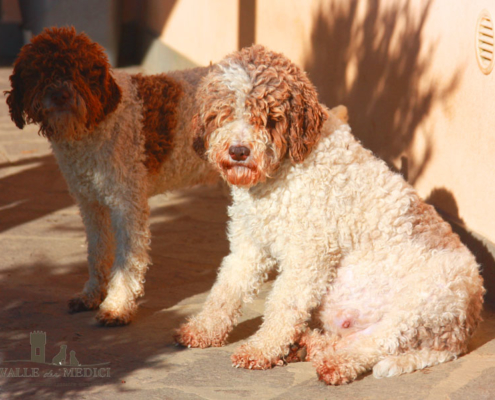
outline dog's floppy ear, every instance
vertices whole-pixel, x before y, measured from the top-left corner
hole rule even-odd
[[[287,116],[289,124],[289,135],[288,139],[289,151],[289,155],[292,161],[298,163],[303,161],[320,139],[323,124],[328,117],[326,110],[319,103],[316,90],[304,73],[300,73],[291,84],[291,89],[290,108]]]
[[[80,92],[85,94],[84,98],[88,112],[86,123],[87,128],[93,128],[98,124],[108,115],[116,109],[121,100],[122,94],[121,90],[110,72],[109,66],[106,62],[104,65],[93,67],[93,73],[97,72],[99,74],[97,83],[98,87],[95,96],[90,88],[86,86],[84,78],[81,76],[76,82]]]
[[[18,128],[23,129],[26,123],[24,116],[24,105],[23,101],[24,95],[24,89],[21,76],[22,67],[22,63],[18,60],[15,64],[13,72],[10,78],[11,86],[12,90],[3,92],[7,95],[6,101],[9,108],[10,115],[12,120]]]
[[[193,118],[192,122],[193,134],[193,142],[192,146],[195,151],[202,159],[206,160],[206,148],[204,139],[206,131],[205,127],[201,119],[199,114],[196,114]]]
[[[104,94],[103,110],[105,115],[109,114],[115,110],[120,102],[122,94],[120,88],[117,84],[107,68],[106,67],[103,76]]]

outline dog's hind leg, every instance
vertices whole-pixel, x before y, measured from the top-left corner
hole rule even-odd
[[[325,346],[324,334],[321,339],[313,339],[313,343],[309,342],[309,351],[319,379],[330,385],[339,385],[349,383],[353,381],[360,375],[369,370],[385,356],[386,350],[380,345],[387,337],[392,338],[387,341],[393,343],[392,347],[398,345],[397,336],[393,334],[391,325],[388,329],[382,325],[382,326],[373,325],[362,331],[360,331],[344,337],[337,341],[333,340],[327,341],[328,346]]]
[[[412,329],[401,332],[401,347],[400,352],[396,352],[392,355],[388,354],[377,363],[373,368],[373,375],[377,378],[390,377],[411,372],[452,360],[456,358],[467,351],[467,343],[471,330],[474,318],[467,324],[462,323],[465,321],[462,315],[459,317],[449,312],[437,315],[422,325],[416,326]]]
[[[90,202],[83,198],[78,197],[78,204],[86,230],[88,250],[88,258],[89,278],[84,287],[82,292],[68,301],[69,312],[74,313],[89,310],[97,309],[106,296],[106,292],[108,280],[108,275],[114,259],[114,253],[115,249],[114,236],[111,226],[110,213],[108,208],[96,202]]]
[[[373,368],[373,374],[375,378],[380,378],[396,376],[401,374],[413,372],[413,371],[422,369],[455,359],[457,355],[450,351],[438,351],[427,348],[419,350],[412,350],[408,352],[397,355],[387,357],[377,363]]]
[[[313,362],[316,368],[319,379],[328,384],[337,385],[351,382],[365,372],[373,369],[373,375],[378,378],[399,375],[451,360],[466,350],[464,337],[465,331],[454,325],[447,325],[440,329],[434,334],[420,325],[408,325],[407,321],[415,320],[415,315],[395,314],[387,317],[380,321],[347,336],[324,349],[320,348],[313,352]]]

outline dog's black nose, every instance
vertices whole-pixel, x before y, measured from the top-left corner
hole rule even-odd
[[[70,98],[70,94],[68,90],[64,89],[60,89],[55,91],[51,93],[50,98],[53,103],[58,106],[62,106],[66,104],[69,100]]]
[[[229,149],[229,154],[232,159],[236,161],[243,161],[247,159],[247,158],[250,154],[250,149],[244,146],[231,146]]]

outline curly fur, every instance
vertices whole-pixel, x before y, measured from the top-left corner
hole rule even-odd
[[[299,358],[291,344],[303,346],[323,382],[335,385],[351,382],[370,368],[376,377],[392,376],[451,360],[466,351],[467,342],[480,320],[484,290],[478,266],[473,256],[431,206],[424,204],[415,190],[354,138],[347,122],[347,110],[342,106],[329,111],[314,102],[316,94],[302,73],[281,55],[256,46],[229,57],[205,78],[199,91],[201,103],[196,122],[208,158],[232,186],[233,203],[229,210],[230,221],[228,231],[231,252],[223,261],[216,281],[202,311],[179,328],[176,339],[181,344],[193,347],[221,346],[236,323],[243,302],[252,300],[270,270],[278,267],[279,275],[268,298],[262,327],[232,355],[233,366],[263,370]],[[269,177],[251,174],[249,179],[236,179],[234,175],[257,169],[270,165]],[[235,160],[227,150],[233,145],[250,148],[250,156]],[[313,310],[318,310],[320,330],[311,331],[305,326]],[[292,122],[316,116],[319,120],[293,132]],[[303,152],[290,150],[291,143],[302,143],[307,147]],[[309,103],[291,103],[302,92]],[[268,79],[260,71],[273,71]],[[307,134],[306,129],[318,131]]]
[[[258,45],[232,54],[215,66],[198,92],[198,97],[202,99],[200,112],[195,118],[196,137],[195,148],[198,154],[216,158],[213,162],[230,183],[238,185],[248,186],[263,180],[277,168],[287,152],[291,160],[297,163],[302,162],[319,140],[321,127],[327,116],[325,109],[318,102],[316,91],[302,70],[280,54],[269,51]],[[252,158],[252,163],[243,164],[244,168],[234,167],[226,155],[227,147],[243,140],[248,130],[251,137],[251,146],[255,154]],[[227,142],[224,130],[236,132],[237,136]]]
[[[143,285],[145,272],[149,263],[148,249],[150,238],[148,197],[164,191],[216,180],[217,173],[196,156],[192,148],[193,134],[191,123],[193,115],[197,113],[196,94],[198,81],[208,72],[208,67],[151,76],[135,75],[112,71],[102,47],[83,34],[77,34],[73,28],[48,28],[22,48],[10,78],[12,89],[6,92],[11,118],[20,129],[27,123],[38,123],[40,134],[47,137],[71,192],[77,201],[87,233],[89,278],[82,292],[69,302],[69,309],[73,312],[100,308],[96,318],[101,324],[116,325],[129,323],[137,310],[136,299],[144,294]]]

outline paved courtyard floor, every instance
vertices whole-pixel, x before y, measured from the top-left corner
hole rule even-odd
[[[452,362],[400,377],[378,380],[369,374],[349,385],[329,388],[317,380],[315,371],[310,363],[296,363],[266,371],[254,371],[232,368],[229,357],[237,346],[256,330],[260,323],[266,295],[272,283],[264,285],[260,298],[245,308],[242,318],[230,337],[228,347],[202,350],[178,348],[173,343],[172,334],[185,318],[199,310],[214,282],[218,265],[228,250],[225,231],[228,197],[221,186],[194,188],[152,198],[152,264],[146,278],[146,295],[141,301],[137,318],[127,327],[105,328],[96,325],[93,311],[71,315],[67,313],[67,300],[81,289],[87,278],[85,235],[80,217],[45,139],[37,135],[37,129],[31,125],[21,131],[14,127],[3,99],[0,103],[0,399],[177,399],[181,400],[218,399],[427,399],[486,400],[495,398],[495,311],[489,307],[485,309],[483,322],[472,341],[469,353]],[[49,362],[56,357],[62,347],[86,368],[73,370],[30,362],[32,342],[35,350]],[[0,68],[0,91],[8,89],[9,68]],[[2,373],[13,376],[1,378]]]

